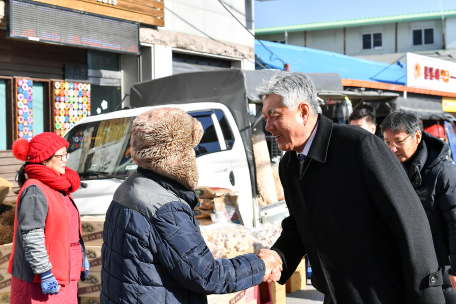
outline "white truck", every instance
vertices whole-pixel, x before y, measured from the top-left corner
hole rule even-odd
[[[68,150],[70,157],[66,166],[78,171],[83,185],[72,195],[82,215],[105,215],[116,189],[128,175],[136,171],[137,166],[131,161],[130,149],[131,123],[136,116],[154,107],[177,107],[185,111],[200,121],[204,129],[204,134],[200,143],[195,149],[199,174],[199,186],[206,186],[228,188],[239,192],[238,205],[244,226],[251,227],[263,222],[282,218],[288,214],[285,202],[281,201],[259,208],[256,181],[255,165],[253,153],[252,129],[261,119],[261,102],[256,94],[255,89],[259,82],[272,76],[276,72],[271,70],[255,71],[246,71],[234,69],[188,73],[181,74],[137,84],[132,87],[129,103],[122,104],[122,110],[87,118],[69,130],[65,137],[70,143]],[[343,97],[340,77],[336,74],[309,74],[320,93]],[[252,116],[251,110],[258,111],[257,117]]]

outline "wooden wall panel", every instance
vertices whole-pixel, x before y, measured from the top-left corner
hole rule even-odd
[[[156,26],[164,26],[164,4],[162,1],[142,0],[137,1],[133,0],[117,0],[117,5],[100,2],[96,0],[34,0],[34,1],[43,3],[82,11],[121,19],[133,21]]]
[[[18,76],[34,78],[53,79],[64,79],[64,70],[65,64],[72,64],[87,65],[87,49],[64,46],[35,42],[31,42],[24,40],[7,38],[6,31],[0,29],[0,76]]]

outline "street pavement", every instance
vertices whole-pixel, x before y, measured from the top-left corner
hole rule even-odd
[[[322,304],[324,298],[323,294],[319,292],[311,285],[307,285],[304,289],[297,291],[293,293],[287,293],[286,302],[286,304]],[[310,283],[310,280],[308,280],[308,284]]]

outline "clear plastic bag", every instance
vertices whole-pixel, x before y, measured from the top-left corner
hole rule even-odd
[[[282,230],[281,225],[281,221],[277,221],[277,222],[273,224],[267,223],[250,229],[252,236],[254,240],[254,253],[257,255],[260,249],[270,249],[274,244],[280,236]]]
[[[244,226],[225,222],[226,223],[220,223],[204,226],[201,227],[201,233],[207,245],[215,258],[223,257],[225,255],[248,250],[253,244],[253,238],[250,230],[245,227]]]

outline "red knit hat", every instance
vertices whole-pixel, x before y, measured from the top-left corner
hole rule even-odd
[[[48,159],[56,153],[60,149],[63,147],[68,148],[69,144],[64,138],[52,132],[45,132],[34,136],[29,142],[25,139],[20,139],[14,142],[12,149],[13,155],[18,159],[25,162],[34,163],[40,163]]]

